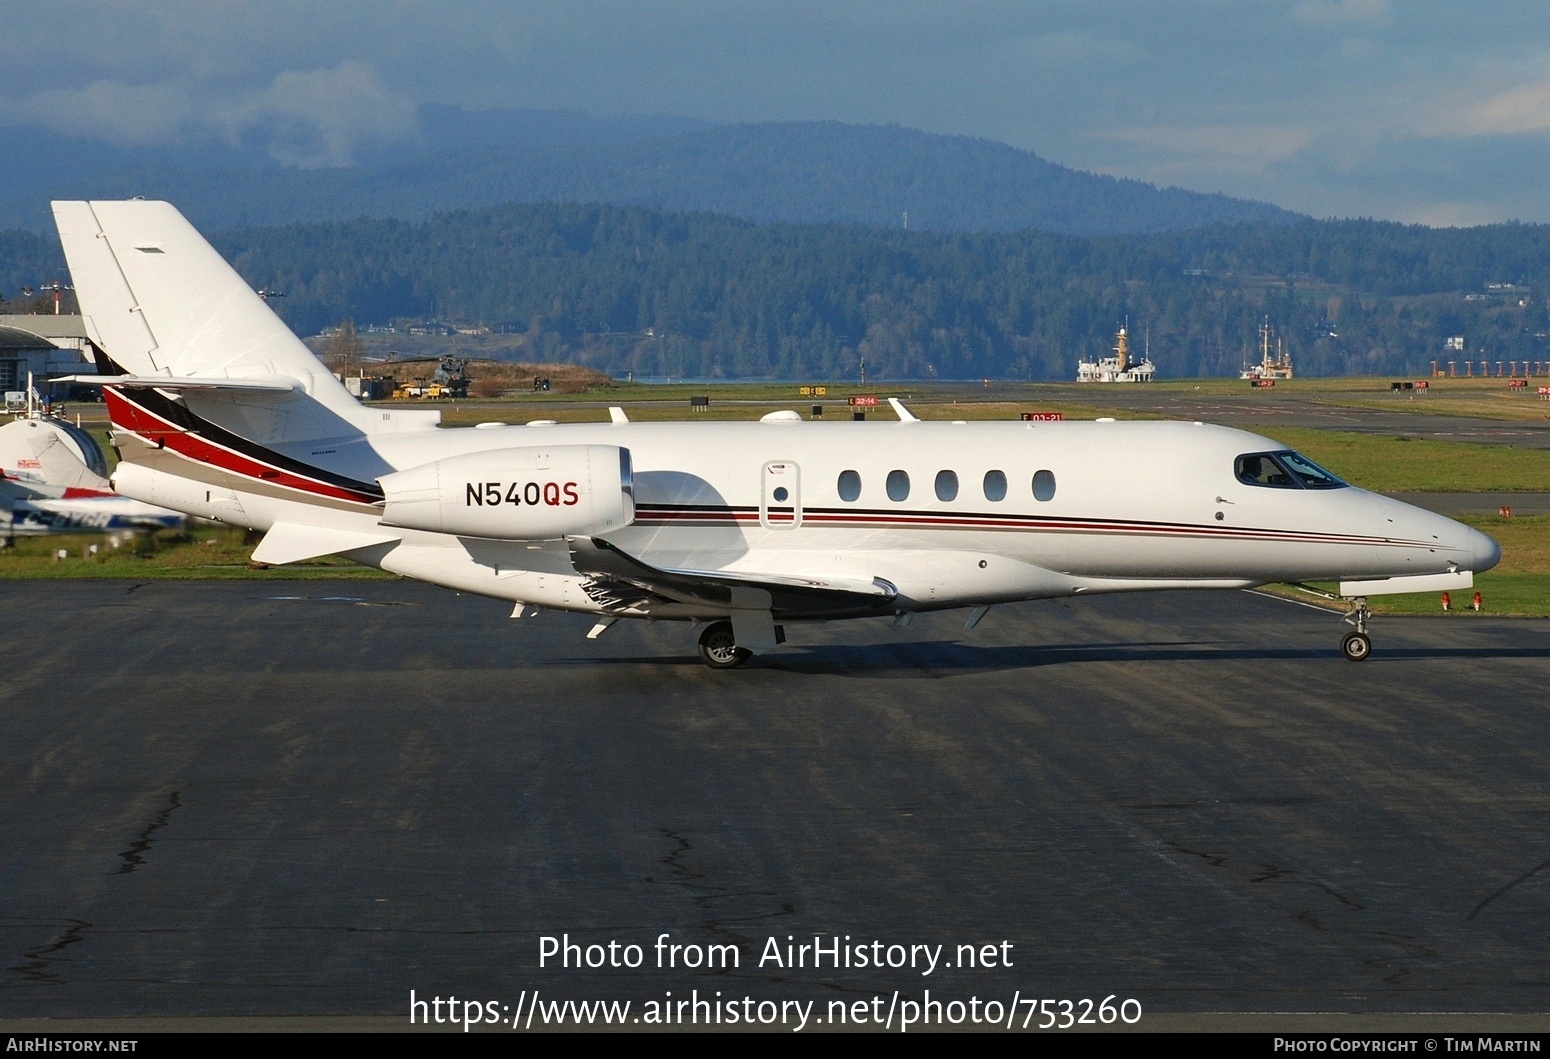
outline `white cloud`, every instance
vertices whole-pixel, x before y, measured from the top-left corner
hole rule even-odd
[[[131,85],[101,79],[78,89],[46,89],[25,100],[7,101],[3,108],[10,124],[39,124],[85,138],[94,138],[120,145],[164,145],[180,141],[188,125],[196,120],[195,105],[184,88],[173,84]]]
[[[1416,216],[1435,201],[1440,217],[1480,208],[1550,220],[1550,193],[1528,178],[1519,157],[1550,149],[1550,43],[1541,0],[1503,0],[1471,6],[1437,0],[975,0],[949,6],[934,0],[756,0],[467,0],[455,5],[403,0],[58,0],[45,18],[13,20],[0,73],[0,125],[24,122],[126,144],[188,144],[201,137],[261,148],[291,164],[345,165],[369,146],[414,138],[414,103],[591,111],[595,114],[674,113],[717,121],[805,119],[881,122],[1002,139],[1071,166],[1272,200],[1299,209]]]
[[[1468,134],[1509,134],[1543,132],[1550,129],[1550,78],[1544,78],[1497,94],[1455,116],[1452,131]]]
[[[307,167],[352,165],[357,149],[410,139],[418,130],[415,104],[408,97],[386,91],[369,66],[349,61],[331,70],[285,71],[276,76],[268,88],[244,100],[211,106],[207,121],[224,129],[230,141],[239,144],[255,134],[266,139],[269,152],[280,161]]]
[[[128,146],[154,146],[181,143],[191,135],[212,135],[232,145],[259,146],[279,161],[304,167],[349,166],[360,148],[410,140],[418,134],[416,103],[407,96],[387,90],[370,67],[360,62],[345,62],[331,69],[282,71],[263,89],[222,95],[188,81],[141,85],[101,79],[81,88],[43,90],[27,98],[4,102],[2,123],[43,125],[72,134]]]

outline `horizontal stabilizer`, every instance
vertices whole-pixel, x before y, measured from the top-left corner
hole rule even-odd
[[[1339,594],[1344,597],[1351,597],[1445,591],[1467,589],[1473,586],[1473,572],[1464,570],[1453,573],[1401,576],[1378,580],[1340,581]]]
[[[249,391],[283,393],[299,389],[298,380],[281,377],[257,378],[208,378],[153,375],[77,375],[55,378],[54,382],[88,385],[106,385],[136,387],[152,387],[171,390],[206,390]]]
[[[326,555],[339,554],[361,548],[398,541],[403,535],[391,532],[369,532],[292,523],[279,522],[269,530],[252,555],[253,561],[270,565],[283,565]]]

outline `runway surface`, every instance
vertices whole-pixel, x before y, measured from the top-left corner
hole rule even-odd
[[[1466,514],[1495,515],[1504,507],[1518,515],[1533,515],[1550,513],[1550,492],[1418,493],[1396,492],[1387,494],[1395,499],[1439,513],[1451,516]]]
[[[554,614],[514,623],[501,605],[411,583],[0,583],[10,623],[1,706],[0,1017],[408,1016],[410,992],[518,1007],[537,989],[545,999],[736,997],[847,1003],[891,998],[1135,998],[1151,1018],[1214,1012],[1546,1012],[1550,1007],[1550,624],[1476,616],[1378,620],[1370,662],[1341,661],[1338,616],[1254,594],[1169,594],[1001,606],[970,634],[958,616],[792,628],[791,644],[736,673],[699,666],[687,626],[621,624],[596,643],[583,639],[588,619]],[[944,946],[937,969],[759,966],[769,941]],[[579,945],[641,945],[641,969],[539,967],[542,937],[567,935]],[[684,946],[734,945],[737,969],[656,969],[658,935]],[[995,958],[993,968],[960,966],[958,945]]]

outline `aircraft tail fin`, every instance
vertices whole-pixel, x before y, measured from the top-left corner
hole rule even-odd
[[[370,415],[252,288],[171,204],[158,201],[55,201],[53,210],[88,335],[117,372],[134,378],[125,385],[142,386],[158,375],[187,390],[204,381],[211,388],[190,402],[214,409],[235,399],[217,389],[220,381],[266,383],[276,392],[271,402],[311,400],[309,414],[289,414],[289,440],[426,427],[435,423],[438,413]],[[284,379],[296,382],[292,393],[276,383]]]
[[[104,490],[109,488],[108,479],[95,473],[55,434],[50,434],[34,442],[32,446],[36,452],[37,461],[47,484],[67,488]]]
[[[0,472],[22,483],[59,489],[105,490],[109,488],[105,463],[99,446],[85,431],[57,419],[17,419],[0,427]]]
[[[171,204],[157,201],[54,202],[53,209],[76,291],[94,339],[117,365],[130,374],[211,375],[285,374],[304,378],[329,373],[258,295]]]

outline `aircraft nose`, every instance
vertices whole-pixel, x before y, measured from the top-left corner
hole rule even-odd
[[[1472,554],[1472,563],[1470,569],[1477,574],[1497,566],[1501,556],[1501,549],[1495,540],[1483,533],[1470,529],[1469,548]]]

